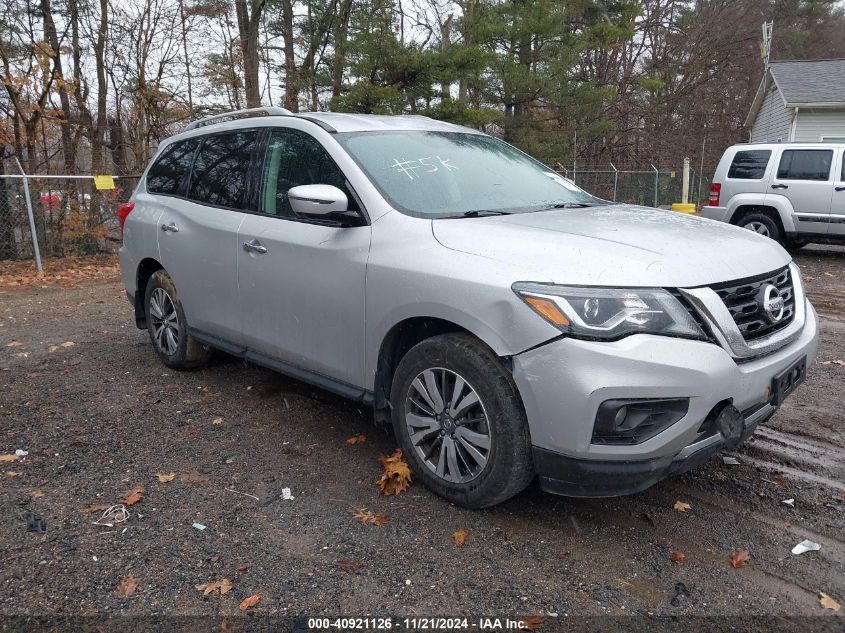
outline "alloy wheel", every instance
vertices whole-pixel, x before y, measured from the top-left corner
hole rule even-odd
[[[746,224],[742,227],[770,238],[770,232],[768,228],[764,223],[757,221],[751,221]]]
[[[455,372],[445,368],[429,368],[419,373],[409,387],[405,403],[405,422],[411,443],[417,455],[424,464],[439,477],[451,483],[465,483],[478,477],[484,469],[490,456],[492,436],[488,417],[479,395],[466,379]]]
[[[175,305],[168,293],[162,288],[155,288],[151,294],[149,308],[155,343],[161,352],[169,356],[175,354],[178,348],[180,332],[180,326]]]

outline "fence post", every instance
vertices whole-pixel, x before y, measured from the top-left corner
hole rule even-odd
[[[654,196],[654,207],[657,208],[658,206],[659,182],[659,172],[657,168],[652,164],[650,164],[655,173]]]
[[[40,275],[43,271],[42,264],[36,228],[31,199],[28,177],[16,156],[15,161],[23,177],[23,181],[25,200],[27,208],[28,218],[31,232],[31,236],[37,271]]]
[[[617,198],[618,175],[618,169],[614,166],[612,162],[610,162],[610,166],[614,171],[614,177],[613,198],[613,202],[616,202]]]

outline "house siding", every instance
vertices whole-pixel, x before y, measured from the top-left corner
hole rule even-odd
[[[796,126],[794,141],[799,142],[818,142],[823,137],[830,137],[845,138],[845,108],[838,110],[799,110]]]
[[[750,140],[753,143],[778,142],[779,139],[785,142],[789,140],[792,117],[790,110],[786,107],[778,90],[774,87],[767,94],[754,122]]]

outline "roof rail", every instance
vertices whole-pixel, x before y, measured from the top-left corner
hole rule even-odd
[[[286,109],[279,107],[259,107],[257,108],[243,109],[210,116],[191,122],[185,127],[185,131],[213,124],[247,118],[269,116],[288,116],[293,113]]]

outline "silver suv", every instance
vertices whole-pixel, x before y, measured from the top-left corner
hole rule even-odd
[[[734,145],[726,150],[716,170],[710,193],[709,205],[702,208],[701,215],[749,229],[778,241],[789,249],[797,249],[811,242],[845,243],[845,144],[815,143],[811,144],[777,143],[771,144]]]
[[[789,255],[773,241],[726,224],[654,209],[612,204],[596,199],[510,145],[477,131],[421,117],[395,117],[261,110],[196,123],[163,143],[129,204],[121,208],[125,238],[120,253],[123,279],[138,327],[147,329],[156,353],[169,368],[199,368],[216,348],[372,406],[377,419],[389,421],[417,479],[448,500],[469,507],[488,507],[518,493],[537,475],[544,490],[574,496],[609,496],[638,492],[746,439],[801,382],[817,348],[817,321]]]

